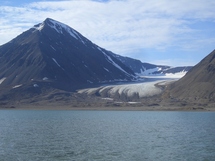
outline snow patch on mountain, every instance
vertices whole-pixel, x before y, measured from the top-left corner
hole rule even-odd
[[[51,48],[56,51],[56,50],[51,44],[50,46]]]
[[[21,87],[23,85],[21,84],[19,85],[17,85],[13,87],[13,89],[16,88]]]
[[[64,70],[57,61],[53,58],[52,59],[56,64],[58,66],[63,70]]]
[[[4,81],[5,79],[6,81],[6,77],[5,77],[1,79],[0,78],[0,83],[1,85]]]
[[[34,84],[34,85],[32,86],[36,88],[40,86],[38,84]]]
[[[32,28],[34,28],[39,31],[41,31],[44,27],[45,23],[43,22],[38,25],[36,25]]]
[[[104,68],[107,72],[110,72],[108,69]]]
[[[49,79],[46,77],[44,77],[43,80],[46,81]]]

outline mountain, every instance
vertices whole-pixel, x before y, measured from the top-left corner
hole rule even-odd
[[[29,87],[40,88],[43,86],[48,86],[59,89],[66,90],[73,90],[78,88],[83,85],[87,86],[92,84],[96,84],[104,82],[125,81],[131,81],[137,79],[133,71],[120,61],[110,54],[110,52],[100,47],[93,43],[78,32],[70,27],[64,24],[49,18],[48,18],[43,22],[36,25],[18,36],[9,42],[1,46],[0,47],[0,89],[8,89],[12,90],[18,88],[28,85]]]
[[[133,72],[137,74],[138,75],[142,76],[157,75],[164,75],[171,74],[184,73],[184,74],[188,72],[192,67],[192,66],[173,67],[170,66],[158,65],[148,63],[144,63],[139,60],[127,57],[125,57],[115,54],[111,52],[110,52],[113,56],[119,60],[133,70]]]
[[[186,105],[186,103],[203,104],[214,103],[215,97],[215,50],[214,50],[207,56],[195,66],[182,78],[176,82],[170,85],[169,86],[164,94],[164,97],[170,97],[170,99],[177,101],[184,101]]]

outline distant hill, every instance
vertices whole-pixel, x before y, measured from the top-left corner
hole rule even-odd
[[[189,66],[173,67],[165,65],[157,65],[148,63],[144,63],[139,60],[131,58],[118,55],[110,52],[112,55],[118,59],[123,63],[133,70],[136,74],[141,76],[158,75],[164,75],[171,74],[184,73],[184,74],[188,72],[192,67],[193,66]]]
[[[182,101],[186,103],[200,104],[204,104],[213,103],[215,102],[215,50],[214,50],[200,62],[195,66],[182,78],[169,86],[164,94],[164,98],[168,97],[176,101]]]

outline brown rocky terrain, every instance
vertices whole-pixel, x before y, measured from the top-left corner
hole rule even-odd
[[[189,71],[184,77],[168,86],[163,95],[162,94],[162,99],[165,101],[169,101],[173,103],[175,102],[179,102],[183,105],[191,104],[196,105],[203,106],[207,106],[214,107],[215,105],[215,50],[214,50],[207,56]]]

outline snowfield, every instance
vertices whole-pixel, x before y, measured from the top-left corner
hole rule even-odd
[[[155,68],[146,70],[143,72],[143,71],[140,73],[135,73],[141,77],[154,78],[169,78],[167,79],[172,78],[176,78],[178,79],[183,77],[187,72],[188,71],[182,71],[177,73],[173,73],[157,74],[150,74],[157,71],[159,71],[162,69],[158,67]]]

